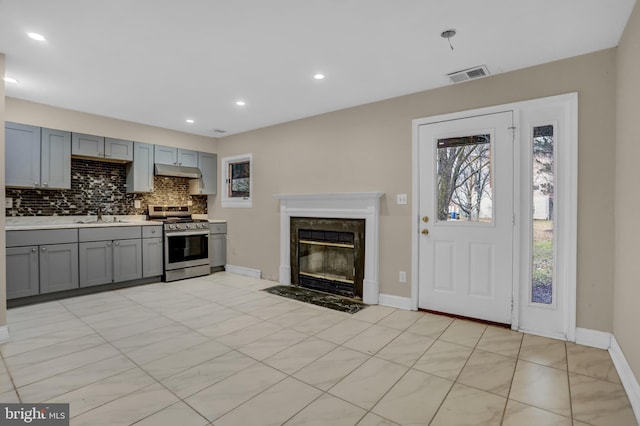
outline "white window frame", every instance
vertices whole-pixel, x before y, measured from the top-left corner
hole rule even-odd
[[[222,208],[252,208],[253,182],[253,168],[252,153],[244,154],[221,158],[221,192],[222,196],[221,201]],[[229,165],[233,163],[243,162],[248,161],[250,165],[249,197],[238,198],[236,197],[229,197],[228,190],[228,184],[230,179],[229,172]]]

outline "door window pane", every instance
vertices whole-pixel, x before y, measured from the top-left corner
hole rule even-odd
[[[533,214],[532,265],[532,286],[531,301],[535,303],[553,304],[553,291],[554,241],[553,234],[554,222],[553,218],[554,196],[554,127],[549,125],[534,127],[533,132],[533,145],[532,166],[533,170],[532,195]]]
[[[453,138],[439,139],[437,143],[437,181],[438,185],[437,208],[437,219],[443,221],[492,222],[492,194],[491,135],[487,134],[477,135]]]

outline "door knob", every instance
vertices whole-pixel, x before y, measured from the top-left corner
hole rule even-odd
[[[420,232],[424,235],[428,235],[429,232],[428,229],[424,228],[426,229],[424,229]]]
[[[428,216],[424,216],[423,218],[422,216],[422,221],[426,223],[429,221],[429,217]]]

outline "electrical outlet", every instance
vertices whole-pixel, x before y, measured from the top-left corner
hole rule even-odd
[[[6,198],[5,201],[5,208],[12,208],[13,206],[13,199],[11,198]]]
[[[397,194],[397,204],[400,205],[406,205],[408,202],[408,198],[407,194]]]
[[[399,282],[402,283],[406,283],[407,281],[406,272],[404,271],[400,271],[399,274]]]
[[[194,205],[193,204],[193,201],[189,200],[188,202],[187,200],[187,205],[190,206]]]
[[[141,200],[134,200],[134,208],[139,209],[141,208]]]

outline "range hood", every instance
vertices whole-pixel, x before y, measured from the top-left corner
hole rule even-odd
[[[197,179],[201,177],[201,172],[198,168],[194,167],[172,165],[155,163],[155,176],[167,176],[189,178],[193,179]]]

